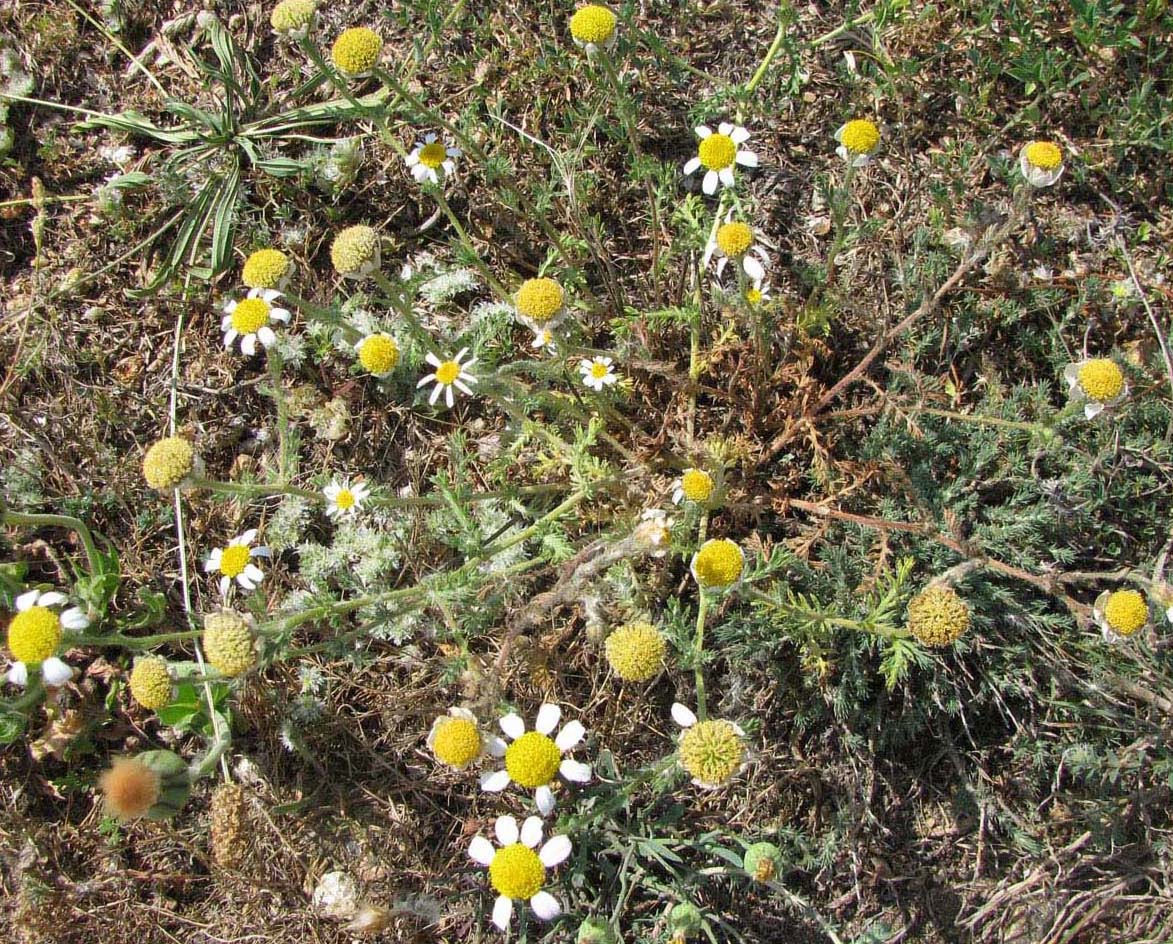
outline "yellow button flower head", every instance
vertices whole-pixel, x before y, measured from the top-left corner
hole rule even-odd
[[[915,596],[907,606],[907,623],[909,631],[924,645],[932,647],[943,647],[949,645],[966,632],[970,622],[969,608],[953,589],[945,587],[928,587]]]
[[[625,681],[639,682],[649,680],[658,674],[663,668],[666,649],[665,639],[657,629],[647,622],[634,622],[619,627],[606,638],[604,646],[607,661],[617,676]]]
[[[542,820],[535,816],[528,817],[520,828],[513,816],[502,816],[494,823],[498,849],[484,836],[475,836],[469,847],[470,858],[488,868],[490,883],[498,895],[492,913],[493,924],[500,930],[506,930],[510,925],[515,900],[527,900],[534,915],[545,922],[557,917],[561,909],[559,902],[543,889],[547,870],[564,862],[572,850],[571,842],[565,835],[553,836],[543,844]]]
[[[1062,151],[1055,143],[1047,141],[1032,141],[1025,144],[1020,150],[1019,159],[1020,170],[1025,180],[1033,187],[1040,188],[1051,186],[1059,180],[1064,170]]]
[[[47,606],[33,605],[17,613],[10,622],[7,635],[8,647],[14,659],[33,666],[41,663],[55,654],[61,642],[62,628],[59,615]]]
[[[588,4],[576,11],[571,18],[569,26],[573,41],[591,57],[601,50],[610,50],[615,44],[617,37],[615,14],[609,8],[595,4]]]
[[[246,619],[235,612],[225,610],[205,616],[202,640],[205,656],[208,664],[225,676],[234,677],[250,669],[256,660],[253,634]]]
[[[548,815],[554,808],[555,802],[551,786],[559,775],[570,782],[587,783],[592,773],[590,766],[562,756],[579,744],[585,733],[583,725],[576,720],[566,724],[554,735],[561,718],[561,709],[555,704],[543,704],[539,710],[533,731],[526,732],[524,722],[517,714],[511,713],[501,718],[499,723],[502,730],[512,742],[507,745],[498,737],[488,742],[488,750],[494,757],[504,757],[505,769],[483,774],[480,780],[481,788],[487,792],[502,792],[512,781],[535,792],[535,800],[542,815]]]
[[[699,586],[704,590],[726,590],[740,581],[744,567],[744,554],[736,543],[728,539],[710,539],[704,543],[692,559],[690,569]]]
[[[721,123],[715,133],[708,126],[702,125],[696,127],[695,131],[699,139],[698,154],[684,165],[683,174],[689,175],[704,167],[706,172],[703,179],[702,190],[707,195],[715,194],[719,184],[729,188],[735,185],[734,167],[738,165],[749,167],[758,167],[757,153],[741,148],[751,135],[745,128],[728,123]]]
[[[1133,635],[1149,622],[1149,606],[1145,595],[1138,590],[1126,589],[1127,590],[1106,591],[1097,598],[1093,610],[1094,617],[1100,626],[1106,642],[1118,642]]]
[[[14,660],[6,675],[7,682],[22,687],[27,684],[29,666],[38,667],[42,679],[47,686],[58,687],[67,683],[73,676],[73,669],[54,654],[62,644],[63,630],[78,631],[89,626],[89,620],[79,607],[69,607],[58,613],[56,608],[68,602],[67,595],[57,591],[44,592],[34,589],[18,595],[15,600],[16,612],[9,624],[7,634],[8,646]]]
[[[837,130],[835,137],[839,144],[837,151],[840,157],[856,166],[862,166],[868,163],[871,157],[878,147],[880,140],[880,131],[874,123],[865,119],[856,119],[848,122]]]
[[[199,472],[200,463],[192,445],[187,439],[180,437],[169,437],[158,441],[149,448],[144,457],[142,467],[145,480],[151,488],[161,491],[167,491],[179,487]]]
[[[242,271],[242,280],[249,288],[272,289],[282,289],[288,280],[290,265],[288,257],[278,249],[265,248],[256,251],[249,255],[244,264]]]
[[[385,377],[393,371],[399,361],[400,353],[397,343],[390,334],[372,334],[360,340],[355,347],[359,361],[363,368],[376,377]]]
[[[132,698],[141,706],[150,710],[157,711],[165,707],[170,703],[172,695],[172,681],[166,660],[155,655],[137,660],[130,676],[129,687]]]
[[[281,0],[273,9],[270,19],[270,25],[276,34],[297,40],[306,38],[316,22],[317,10],[317,0]]]
[[[465,768],[481,756],[485,746],[476,718],[470,711],[453,706],[447,714],[436,718],[429,733],[426,744],[439,762],[458,770]]]
[[[673,497],[674,502],[678,504],[685,500],[697,504],[707,504],[713,496],[716,489],[716,484],[712,476],[704,470],[695,468],[689,468],[684,471],[674,492]]]
[[[517,293],[515,304],[519,319],[536,329],[551,326],[561,319],[564,312],[565,292],[558,282],[549,278],[542,277],[525,280]]]
[[[743,222],[735,221],[722,224],[718,229],[716,235],[717,246],[726,256],[735,257],[743,256],[753,243],[753,234],[751,228]]]
[[[383,41],[379,35],[367,27],[354,27],[346,30],[338,36],[333,45],[331,55],[335,65],[341,73],[352,78],[360,78],[370,74],[377,64],[382,50]]]
[[[1085,401],[1084,410],[1086,418],[1091,419],[1105,410],[1116,406],[1125,400],[1128,393],[1127,384],[1122,370],[1115,361],[1105,358],[1097,358],[1070,364],[1065,368],[1064,376],[1069,388],[1069,397],[1075,401]]]
[[[699,721],[694,713],[680,702],[672,705],[672,717],[683,730],[678,747],[680,765],[692,776],[694,784],[705,788],[716,788],[725,784],[741,770],[746,761],[746,750],[744,742],[744,732],[739,726],[724,720]]]
[[[337,234],[331,247],[331,261],[337,273],[343,277],[359,279],[363,278],[379,268],[381,259],[380,240],[376,230],[363,224],[346,228]]]

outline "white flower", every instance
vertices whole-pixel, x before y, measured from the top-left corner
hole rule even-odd
[[[68,602],[68,596],[58,591],[44,592],[34,589],[17,596],[15,600],[17,615],[9,626],[9,647],[24,648],[12,638],[19,621],[34,619],[33,608],[43,611],[36,615],[48,622],[50,630],[54,619],[58,624],[56,631],[79,631],[89,627],[89,619],[79,607],[73,606],[58,612],[54,609]],[[39,664],[42,681],[49,687],[58,687],[67,683],[73,676],[73,669],[55,655],[47,655],[34,664]],[[28,663],[19,659],[13,661],[6,674],[7,681],[22,688],[28,683]],[[33,656],[29,652],[25,658]]]
[[[612,366],[613,360],[609,357],[596,357],[592,359],[583,359],[580,364],[583,383],[594,390],[601,392],[604,387],[616,383],[619,379],[618,375],[614,373]]]
[[[691,175],[703,166],[706,170],[702,185],[703,192],[707,195],[715,194],[719,183],[729,188],[735,185],[734,166],[758,167],[757,153],[740,148],[751,136],[745,128],[722,122],[715,133],[705,125],[698,126],[695,131],[700,141],[698,155],[687,162],[683,168],[684,175]]]
[[[275,307],[272,303],[282,296],[276,290],[256,288],[249,291],[247,297],[241,301],[231,300],[225,305],[222,326],[225,348],[231,348],[239,336],[241,352],[249,356],[256,354],[256,344],[258,339],[265,348],[271,347],[277,340],[275,332],[269,325],[273,322],[289,323],[292,314],[284,308]]]
[[[764,283],[761,279],[755,279],[752,288],[746,290],[745,295],[745,300],[749,305],[754,306],[761,304],[771,299],[771,289],[768,283]]]
[[[347,478],[340,481],[333,481],[322,490],[327,502],[327,515],[334,518],[355,517],[360,510],[363,503],[370,493],[366,485],[360,482],[352,486]]]
[[[499,723],[502,730],[512,743],[506,745],[501,738],[492,738],[488,745],[489,753],[495,757],[504,757],[505,768],[481,775],[481,788],[488,792],[502,792],[512,781],[527,789],[535,789],[535,802],[544,817],[556,807],[551,785],[558,775],[571,782],[584,783],[590,780],[592,773],[590,766],[562,756],[577,746],[585,734],[584,726],[576,720],[565,724],[555,737],[551,737],[561,719],[561,709],[555,704],[544,704],[539,708],[534,731],[527,732],[523,719],[514,712],[502,717]]]
[[[759,284],[766,277],[766,268],[771,264],[768,255],[756,239],[756,234],[747,224],[733,219],[734,211],[732,207],[726,217],[726,222],[714,230],[712,238],[706,247],[702,262],[702,268],[706,268],[715,254],[719,257],[716,267],[716,276],[721,278],[730,259],[740,260],[742,268],[748,277]]]
[[[1106,410],[1110,411],[1125,401],[1129,393],[1127,380],[1119,366],[1109,358],[1093,358],[1067,364],[1063,374],[1069,388],[1068,397],[1074,403],[1083,403],[1085,417],[1090,420]]]
[[[443,361],[429,352],[425,359],[435,370],[421,379],[417,385],[417,389],[434,382],[435,386],[429,398],[429,405],[434,405],[443,391],[447,407],[452,408],[454,404],[453,387],[470,396],[474,395],[468,384],[476,384],[477,379],[466,370],[478,361],[475,356],[462,363],[462,359],[468,352],[468,348],[462,348],[453,358]]]
[[[557,353],[558,342],[549,327],[539,328],[531,326],[534,336],[531,347],[539,351],[546,353],[553,354]]]
[[[1029,141],[1019,151],[1019,164],[1022,175],[1031,186],[1038,188],[1050,187],[1060,179],[1064,171],[1062,152],[1058,146],[1049,141]]]
[[[270,548],[263,546],[249,548],[257,535],[257,529],[250,529],[232,539],[225,548],[215,548],[203,566],[206,573],[220,573],[219,588],[222,596],[227,596],[233,580],[244,590],[251,591],[263,580],[264,575],[262,570],[252,562],[252,558],[258,557],[271,558]]]
[[[567,859],[573,849],[569,838],[563,835],[553,836],[542,845],[542,821],[536,816],[528,817],[520,827],[513,816],[502,816],[495,821],[495,833],[498,847],[481,835],[474,837],[469,846],[470,858],[490,870],[490,881],[498,895],[492,911],[492,922],[499,930],[506,930],[511,920],[514,900],[526,900],[539,920],[550,921],[562,911],[559,902],[543,889],[546,870],[557,866]]]
[[[461,149],[454,147],[446,147],[434,133],[428,133],[422,143],[417,143],[414,149],[405,157],[405,161],[416,181],[421,183],[427,181],[435,185],[455,173],[456,165],[453,159],[462,156]]]

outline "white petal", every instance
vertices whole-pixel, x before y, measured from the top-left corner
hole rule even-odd
[[[66,603],[68,599],[66,595],[58,591],[50,591],[40,595],[37,604],[44,607],[51,607]]]
[[[229,300],[225,305],[223,309],[226,315],[231,315],[235,310],[238,304],[237,300]]]
[[[266,546],[259,546],[250,550],[250,557],[260,557],[268,559],[271,559],[272,555],[271,549]]]
[[[230,349],[238,336],[238,332],[234,329],[230,329],[225,333],[224,342],[224,346],[226,349]]]
[[[724,186],[731,188],[735,186],[735,179],[732,167],[726,167],[718,172],[719,179]]]
[[[444,388],[444,385],[437,382],[428,400],[429,405],[435,405],[436,402]]]
[[[454,387],[466,395],[471,396],[473,395],[473,391],[458,377],[453,383]]]
[[[508,929],[513,911],[513,905],[512,900],[502,895],[497,898],[492,911],[492,922],[498,929],[503,931]]]
[[[267,348],[272,346],[276,342],[277,338],[275,332],[267,326],[263,326],[257,331],[257,336],[263,346]]]
[[[712,135],[712,129],[705,125],[700,125],[695,128],[695,132],[700,139],[702,140]]]
[[[506,770],[501,770],[482,774],[480,778],[480,785],[482,790],[486,792],[500,792],[504,790],[509,786],[510,780],[510,776]]]
[[[743,150],[738,152],[735,158],[735,162],[746,167],[759,167],[759,162],[758,157],[754,151]]]
[[[222,556],[222,548],[214,549],[205,563],[204,567],[205,573],[211,573],[219,570]]]
[[[442,362],[435,354],[429,352],[425,355],[425,359],[428,364],[437,368],[441,366]]]
[[[515,740],[521,737],[525,732],[525,725],[523,719],[515,713],[509,713],[501,718],[499,722],[501,729],[511,740]]]
[[[718,125],[718,133],[727,137],[731,136],[734,130],[734,126],[731,123],[723,122]]]
[[[250,333],[242,338],[241,343],[241,349],[243,353],[249,356],[255,355],[256,351],[257,334]]]
[[[247,576],[250,581],[258,584],[264,580],[264,574],[262,570],[253,564],[248,564],[245,569],[242,576]]]
[[[701,161],[699,157],[695,157],[687,161],[683,166],[683,173],[686,175],[690,175],[700,168],[701,164]]]
[[[78,630],[85,629],[89,624],[89,619],[79,607],[71,607],[62,613],[60,619],[62,625],[65,629],[72,630]]]
[[[512,845],[517,843],[519,838],[519,828],[516,820],[513,816],[505,815],[497,819],[495,825],[495,833],[498,843],[501,847]]]
[[[748,276],[755,281],[761,281],[765,276],[765,271],[760,261],[747,254],[743,260],[743,267]]]
[[[425,144],[430,144],[435,142],[438,138],[437,134],[433,132],[429,132],[425,134],[424,140]]]
[[[454,399],[453,386],[449,385],[445,387],[445,399],[447,408],[451,409],[454,405]]]
[[[710,170],[705,175],[702,185],[702,191],[707,195],[711,195],[715,194],[718,185],[719,177],[717,172]]]
[[[436,380],[436,375],[434,373],[423,376],[417,384],[417,390]]]
[[[577,720],[572,720],[563,727],[555,740],[556,746],[563,752],[573,749],[581,740],[585,733],[585,727]]]
[[[419,156],[420,148],[417,148],[410,153],[405,157],[405,161],[408,166],[414,168],[419,164]]]
[[[1090,401],[1084,406],[1085,417],[1089,420],[1093,419],[1102,412],[1104,408],[1103,404],[1091,402]]]
[[[41,667],[42,678],[47,686],[56,687],[66,684],[73,677],[73,669],[57,657],[50,657],[42,662]]]
[[[463,357],[467,354],[469,349],[466,347],[462,347],[458,352],[453,359],[454,360],[459,363],[462,362]],[[471,359],[468,363],[472,363]]]
[[[750,135],[749,131],[743,127],[735,127],[730,134],[731,139],[738,145],[742,144],[749,139]]]
[[[674,721],[682,728],[687,728],[696,724],[698,719],[691,709],[678,702],[672,704],[671,715]]]
[[[253,528],[247,530],[229,542],[234,545],[246,546],[252,543],[256,539],[259,529]]]
[[[564,759],[560,766],[559,771],[566,780],[577,783],[584,783],[590,781],[592,774],[592,770],[590,765],[570,759]]]
[[[496,736],[489,736],[487,740],[486,748],[490,756],[497,758],[504,757],[507,747],[503,739]]]
[[[413,178],[418,182],[422,182],[429,177],[429,169],[425,166],[421,164],[416,164],[411,171]]]
[[[236,577],[237,584],[243,589],[250,592],[256,588],[256,584],[250,576],[243,572]]]
[[[477,835],[470,843],[468,852],[471,858],[478,863],[486,867],[490,865],[495,857],[496,852],[491,842],[481,835]]]
[[[548,868],[555,867],[567,859],[572,850],[571,840],[565,835],[552,836],[544,845],[539,852],[540,861]]]
[[[291,314],[288,310],[281,308],[273,308],[270,313],[270,318],[273,320],[288,324],[291,319]]]
[[[222,597],[227,597],[231,584],[231,580],[226,576],[222,576],[219,581],[219,590]]]
[[[562,713],[560,707],[554,704],[546,703],[541,706],[536,719],[535,728],[539,733],[548,735],[555,730],[561,718]]]
[[[530,906],[536,917],[544,921],[549,921],[557,917],[561,911],[560,903],[546,891],[540,891],[530,899]]]
[[[34,589],[19,595],[15,600],[17,611],[24,611],[35,605],[39,597],[40,591]]]
[[[541,844],[543,828],[542,820],[536,816],[531,816],[526,818],[521,828],[520,837],[520,841],[528,848],[535,849]]]
[[[23,662],[17,661],[11,665],[6,674],[7,681],[16,686],[23,687],[27,686],[27,667]]]
[[[552,812],[555,807],[556,803],[553,793],[549,786],[545,785],[537,788],[535,792],[535,802],[542,816],[547,816]]]

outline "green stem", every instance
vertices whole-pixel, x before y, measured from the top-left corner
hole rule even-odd
[[[506,301],[510,299],[509,292],[495,276],[472,242],[466,231],[441,191],[437,188],[434,196],[439,207],[455,230],[462,244],[472,257],[477,267],[488,284],[501,299]]]
[[[709,594],[701,588],[699,595],[699,599],[693,653],[697,706],[697,716],[700,721],[704,721],[707,716],[707,707],[703,668],[703,654],[705,625],[708,608]]]
[[[836,277],[836,259],[846,240],[846,218],[851,205],[852,187],[855,177],[856,166],[852,158],[848,163],[843,183],[836,195],[832,213],[833,240],[827,258],[825,277],[821,283],[816,285],[808,302],[808,308],[816,305],[821,299],[824,292],[831,287]]]
[[[377,270],[371,273],[370,277],[386,295],[386,299],[404,321],[416,338],[428,351],[436,354],[431,336],[418,319],[405,300],[399,287],[394,285],[381,271]]]
[[[3,523],[11,526],[35,528],[44,527],[60,527],[75,531],[80,537],[89,565],[90,576],[96,575],[100,569],[100,556],[90,530],[80,519],[68,515],[36,513],[24,513],[5,509],[2,516]]]
[[[121,633],[99,634],[72,634],[66,638],[70,646],[87,646],[102,647],[117,646],[135,651],[150,649],[166,643],[193,639],[202,635],[202,630],[188,630],[137,637],[127,636]]]
[[[761,63],[749,81],[743,89],[747,95],[752,94],[763,79],[769,66],[781,48],[784,41],[787,27],[789,23],[788,19],[784,14],[784,5],[780,4],[779,8],[778,23],[776,34]]]
[[[267,360],[272,396],[276,407],[279,444],[279,467],[280,483],[285,485],[292,477],[291,435],[288,408],[282,382],[282,372],[283,360],[275,345],[267,350]]]

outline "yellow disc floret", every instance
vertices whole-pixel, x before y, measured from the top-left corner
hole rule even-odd
[[[522,316],[539,325],[549,322],[560,312],[564,302],[564,291],[557,281],[543,277],[526,280],[519,289],[516,300],[517,311]]]
[[[161,657],[153,656],[136,661],[128,684],[132,698],[141,706],[150,710],[157,711],[167,706],[170,702],[172,694],[172,680],[165,660]]]
[[[651,624],[644,622],[634,622],[620,627],[607,637],[604,644],[606,658],[613,671],[622,679],[628,681],[646,681],[659,673],[663,666],[666,647],[664,637]]]
[[[195,454],[192,444],[182,437],[168,437],[157,442],[149,448],[143,460],[143,474],[148,485],[157,490],[167,490],[179,486],[187,476],[192,473],[195,463]]]
[[[438,142],[433,142],[421,148],[418,155],[419,162],[431,170],[436,170],[440,168],[447,156],[447,151],[444,145]]]
[[[731,137],[718,133],[713,133],[701,141],[699,145],[698,154],[700,161],[708,170],[719,171],[729,167],[734,163],[736,156],[736,146]]]
[[[230,578],[236,578],[244,571],[250,559],[250,552],[248,547],[241,545],[230,545],[222,550],[220,566],[220,573]]]
[[[464,768],[481,754],[482,742],[480,731],[474,722],[462,717],[452,717],[441,722],[435,731],[432,749],[437,759],[443,763],[457,769]]]
[[[693,559],[692,571],[701,588],[724,589],[739,581],[744,565],[744,555],[736,543],[728,539],[714,539],[705,542]]]
[[[596,361],[591,364],[590,370],[591,376],[595,379],[602,379],[606,377],[610,371],[610,366],[600,361]]]
[[[872,153],[878,145],[880,138],[880,131],[874,123],[865,119],[858,119],[847,122],[840,134],[840,142],[847,151],[856,155],[866,155]]]
[[[700,469],[687,469],[682,476],[680,486],[684,497],[690,501],[697,503],[705,503],[712,497],[715,486],[714,480],[710,474]]]
[[[270,317],[270,304],[261,298],[246,298],[237,304],[230,316],[232,328],[242,335],[252,334],[269,323]]]
[[[363,274],[377,260],[379,248],[379,236],[373,228],[363,225],[357,225],[346,228],[337,234],[331,247],[331,261],[336,271],[342,276],[352,276]]]
[[[60,619],[56,613],[47,607],[35,605],[15,614],[8,628],[8,647],[15,660],[28,664],[35,665],[54,655],[61,641],[62,631]]]
[[[761,290],[755,288],[751,288],[746,291],[744,296],[747,303],[755,306],[761,303],[763,299],[763,294]]]
[[[232,677],[240,674],[251,668],[255,661],[254,640],[247,622],[238,614],[228,611],[208,615],[205,619],[202,639],[206,660],[212,667],[225,676]]]
[[[541,891],[545,878],[545,869],[537,853],[519,842],[498,849],[489,867],[490,880],[493,887],[499,894],[511,899],[528,900]]]
[[[716,235],[716,242],[722,253],[730,257],[738,257],[744,255],[753,243],[753,234],[751,228],[745,223],[736,221],[723,224],[718,229]]]
[[[580,8],[571,18],[569,26],[572,37],[580,43],[587,44],[603,45],[609,42],[615,33],[616,15],[606,7],[592,4]]]
[[[535,731],[525,733],[518,739],[508,746],[505,757],[506,770],[512,780],[522,786],[530,789],[547,785],[553,780],[559,769],[561,753],[554,741],[548,736]]]
[[[317,5],[316,0],[282,0],[274,8],[271,14],[270,23],[274,31],[280,34],[287,34],[307,30],[313,22],[316,13]]]
[[[1136,590],[1121,590],[1110,593],[1103,607],[1103,617],[1113,632],[1120,636],[1129,636],[1133,634],[1147,623],[1149,615],[1147,600],[1141,592]]]
[[[379,35],[367,27],[353,27],[340,34],[333,45],[331,54],[335,66],[346,75],[357,76],[370,72],[378,62],[383,43]]]
[[[737,731],[731,723],[721,720],[699,721],[684,731],[680,741],[679,750],[681,764],[696,780],[704,784],[715,786],[727,782],[741,767],[745,754],[745,747]]]
[[[945,587],[928,587],[912,599],[908,605],[907,614],[907,628],[924,646],[941,647],[951,644],[967,631],[970,621],[969,608],[953,589]]]
[[[363,340],[358,349],[358,355],[361,365],[374,376],[382,376],[391,372],[397,364],[400,356],[398,345],[392,336],[384,334],[370,336]]]
[[[1044,170],[1055,170],[1062,164],[1062,153],[1059,147],[1054,143],[1045,141],[1032,141],[1025,148],[1026,161],[1034,167]]]
[[[1110,359],[1094,359],[1086,362],[1079,369],[1077,376],[1079,387],[1090,400],[1100,403],[1106,403],[1119,396],[1124,386],[1124,377],[1120,367]]]
[[[435,374],[436,380],[439,384],[446,385],[451,385],[458,377],[461,371],[461,366],[456,360],[450,360],[442,363],[436,369]]]
[[[289,270],[289,259],[281,250],[269,248],[254,251],[246,260],[242,270],[242,280],[248,288],[276,289]]]

